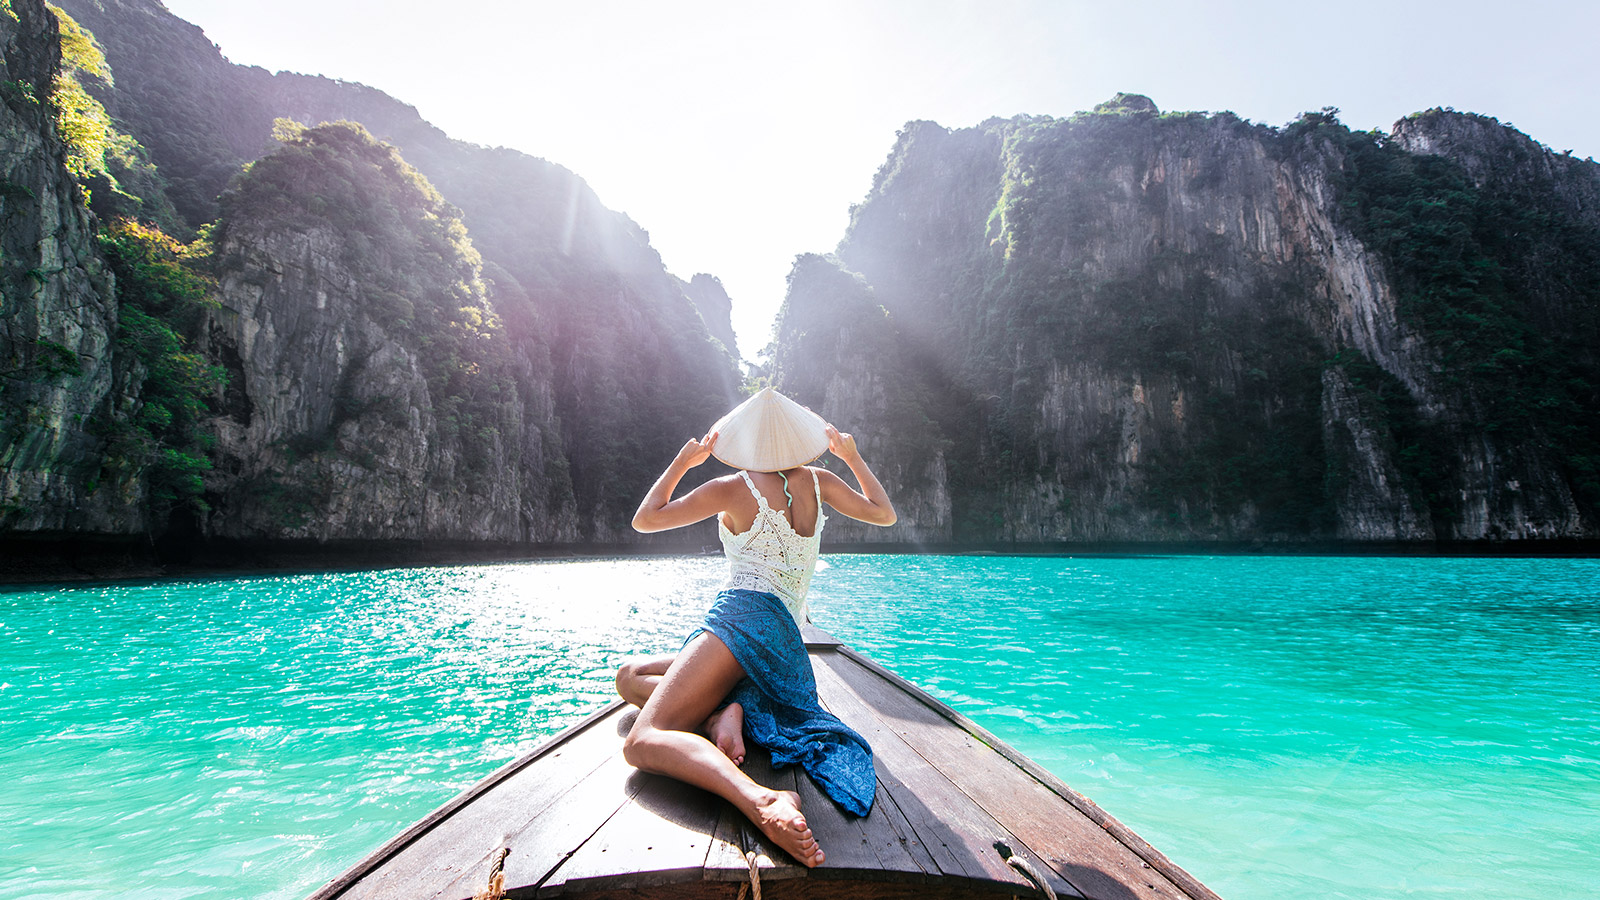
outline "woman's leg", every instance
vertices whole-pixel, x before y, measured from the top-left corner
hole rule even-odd
[[[621,697],[635,706],[643,707],[676,657],[672,656],[644,657],[630,658],[622,664],[616,677],[616,688]],[[738,703],[731,703],[711,713],[697,731],[707,737],[737,765],[743,765],[746,753],[743,732],[743,709]]]
[[[641,657],[628,658],[620,667],[616,677],[616,687],[619,695],[630,704],[642,708],[655,688],[674,660],[674,656]]]
[[[697,731],[745,673],[726,646],[713,635],[703,632],[687,645],[653,687],[624,744],[624,755],[629,763],[642,770],[670,776],[710,791],[730,801],[772,840],[806,866],[815,866],[825,858],[799,810],[799,796],[790,791],[777,791],[755,784],[727,755]]]

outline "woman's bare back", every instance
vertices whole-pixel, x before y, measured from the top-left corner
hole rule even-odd
[[[781,512],[795,532],[804,538],[815,534],[819,511],[816,496],[817,492],[812,482],[816,475],[809,467],[798,467],[781,473],[747,472],[748,475],[771,509]],[[728,506],[721,515],[723,524],[734,534],[743,534],[751,528],[759,512],[758,502],[741,483],[739,492],[730,498]],[[792,503],[784,493],[784,478],[787,478],[789,494],[793,498]],[[740,475],[726,476],[736,482],[741,482]]]

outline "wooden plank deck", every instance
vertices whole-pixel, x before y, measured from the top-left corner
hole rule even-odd
[[[752,746],[744,768],[760,783],[801,793],[803,809],[827,856],[825,865],[807,871],[781,852],[720,798],[677,781],[636,771],[623,760],[619,751],[635,712],[620,701],[499,771],[426,818],[312,896],[312,900],[406,897],[464,900],[485,887],[492,864],[504,854],[506,897],[734,897],[749,875],[745,852],[755,850],[765,897],[931,897],[1040,895],[996,848],[1004,846],[1048,880],[1056,896],[1113,900],[1218,900],[1213,893],[1088,800],[975,724],[831,637],[809,626],[805,632],[823,704],[868,739],[874,750],[879,786],[873,812],[861,819],[844,814],[795,768],[774,773],[765,752]]]

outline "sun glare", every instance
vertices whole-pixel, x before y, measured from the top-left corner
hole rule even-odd
[[[1570,110],[1585,108],[1579,86],[1595,81],[1595,57],[1575,42],[1598,25],[1596,10],[1558,4],[1511,22],[1486,4],[1473,15],[1457,4],[1354,2],[1332,19],[1315,6],[1195,5],[1169,0],[1136,6],[1046,0],[981,4],[943,0],[823,1],[797,5],[721,2],[569,4],[472,0],[443,13],[435,5],[314,0],[245,5],[228,0],[167,0],[170,11],[198,25],[236,62],[360,81],[400,98],[455,138],[513,148],[563,164],[587,180],[608,207],[624,212],[646,229],[670,271],[685,279],[702,271],[719,276],[734,302],[733,323],[747,358],[766,344],[795,254],[833,250],[904,123],[925,118],[953,128],[1020,113],[1068,116],[1123,90],[1145,93],[1168,110],[1229,110],[1263,124],[1284,124],[1305,110],[1335,104],[1353,128],[1385,128],[1405,114],[1442,104],[1493,114],[1582,157],[1600,150],[1600,127]],[[1455,48],[1492,46],[1501,66]],[[1309,46],[1326,49],[1327,64],[1307,65]]]

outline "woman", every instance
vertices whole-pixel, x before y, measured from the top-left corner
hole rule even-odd
[[[869,811],[876,784],[867,742],[818,705],[814,678],[798,627],[806,621],[805,594],[814,568],[824,522],[823,503],[852,518],[886,527],[897,519],[884,489],[862,459],[852,438],[768,387],[722,418],[701,440],[689,439],[643,500],[632,522],[637,531],[652,532],[685,526],[715,515],[731,569],[730,586],[719,595],[704,622],[675,657],[631,660],[616,676],[619,694],[642,708],[624,744],[625,759],[636,768],[680,779],[727,798],[777,845],[809,867],[825,859],[802,815],[797,793],[764,788],[742,772],[745,733],[771,750],[774,765],[801,764],[831,798],[859,816]],[[709,481],[676,500],[671,496],[684,474],[714,454],[739,472]],[[855,474],[859,492],[831,472],[804,464],[831,450]]]

